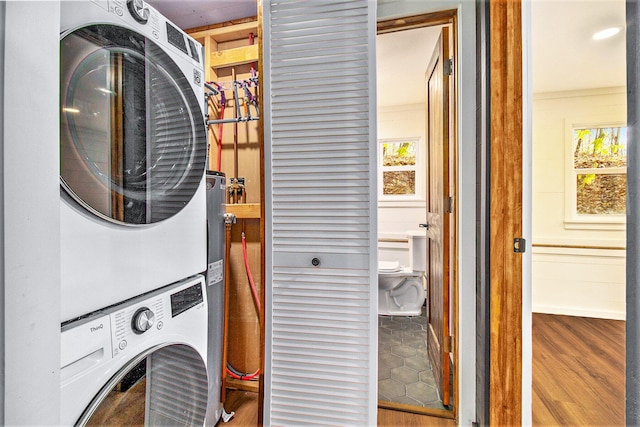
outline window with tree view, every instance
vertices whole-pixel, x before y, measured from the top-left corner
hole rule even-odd
[[[625,213],[626,195],[627,139],[627,127],[595,127],[593,128],[573,128],[573,160],[576,188],[576,210],[578,215],[621,215]]]
[[[416,195],[417,156],[418,142],[417,138],[402,140],[380,140],[380,172],[382,176],[382,196],[412,196]]]

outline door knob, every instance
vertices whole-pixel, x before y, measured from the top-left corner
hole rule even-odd
[[[429,228],[429,224],[427,223],[423,223],[419,224],[420,229],[421,228],[424,228],[428,230]]]

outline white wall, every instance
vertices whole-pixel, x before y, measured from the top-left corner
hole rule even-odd
[[[584,123],[603,117],[612,117],[623,122],[626,120],[626,94],[623,87],[593,90],[535,94],[533,103],[533,311],[537,312],[621,319],[625,319],[625,250],[611,248],[625,248],[624,225],[583,224],[566,221],[565,200],[565,172],[570,166],[570,159],[566,162],[566,125],[577,120]]]
[[[5,14],[0,21],[4,54],[0,81],[2,85],[2,132],[0,136],[2,159],[0,218],[3,239],[1,273],[3,334],[0,342],[3,416],[0,425],[59,425],[60,310],[59,237],[59,115],[59,2],[12,1],[0,5]]]
[[[418,224],[426,222],[426,190],[424,185],[418,201],[406,202],[378,201],[378,218],[379,260],[386,261],[399,261],[401,265],[408,265],[408,244],[406,240],[406,233],[409,229],[419,230]],[[411,104],[413,105],[389,106],[379,106],[377,111],[378,123],[378,139],[420,137],[419,154],[423,167],[417,178],[426,184],[426,167],[425,106],[421,104]],[[394,240],[405,240],[404,242],[398,242]]]
[[[475,0],[459,1],[378,0],[378,20],[391,19],[445,10],[458,9],[458,28],[459,81],[458,104],[460,108],[458,124],[459,148],[458,189],[459,193],[458,220],[459,229],[458,238],[459,253],[456,267],[459,273],[458,292],[458,336],[453,338],[458,344],[459,401],[458,412],[458,424],[464,426],[471,425],[475,418],[475,380],[476,376],[475,357],[476,257],[475,249],[476,245],[476,104],[476,39]]]

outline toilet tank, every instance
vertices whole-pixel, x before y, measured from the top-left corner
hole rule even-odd
[[[411,230],[407,232],[407,234],[409,245],[409,257],[410,263],[409,267],[414,271],[419,271],[423,272],[427,271],[427,242],[426,229],[419,230]]]

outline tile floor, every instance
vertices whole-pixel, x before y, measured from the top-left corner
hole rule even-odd
[[[427,323],[423,308],[423,316],[406,317],[398,316],[379,316],[378,326],[379,330],[378,396],[379,400],[432,408],[445,409],[440,400],[435,381],[428,358],[426,345],[427,335]]]

